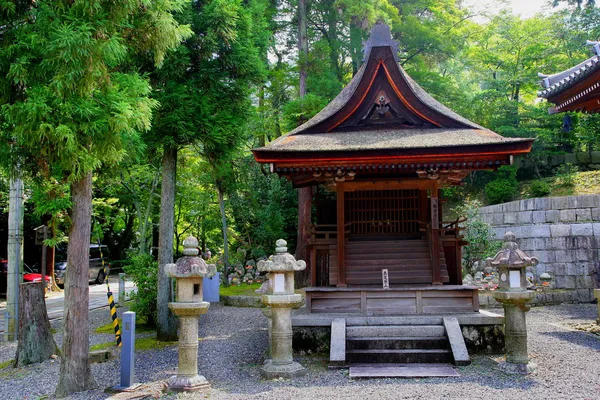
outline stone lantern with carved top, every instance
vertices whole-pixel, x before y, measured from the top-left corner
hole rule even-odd
[[[263,303],[271,308],[272,327],[271,338],[271,359],[266,361],[262,369],[262,375],[269,379],[280,378],[290,378],[305,374],[305,369],[298,363],[293,361],[292,338],[291,309],[302,302],[302,296],[294,293],[294,272],[303,270],[307,267],[305,261],[296,259],[287,252],[286,241],[279,239],[276,243],[276,253],[267,260],[260,261],[257,266],[259,271],[268,273],[269,287],[267,293],[262,296]]]
[[[173,313],[179,317],[179,338],[178,347],[179,353],[178,374],[170,378],[166,383],[166,390],[180,392],[192,391],[206,388],[210,385],[203,376],[198,374],[198,317],[207,312],[211,303],[203,302],[203,293],[202,286],[204,277],[215,276],[216,268],[214,264],[207,265],[203,259],[198,256],[198,240],[191,235],[183,241],[183,257],[179,258],[175,264],[166,264],[165,269],[167,276],[176,278],[176,301],[168,304]]]
[[[503,249],[498,252],[494,258],[488,258],[485,263],[489,266],[496,267],[500,276],[498,289],[494,292],[493,296],[498,302],[502,303],[505,311],[505,341],[506,361],[500,364],[500,368],[508,373],[529,374],[535,370],[535,365],[529,361],[527,345],[526,313],[530,308],[529,302],[535,297],[535,292],[527,290],[526,267],[538,265],[538,258],[530,257],[517,246],[515,233],[505,232]]]

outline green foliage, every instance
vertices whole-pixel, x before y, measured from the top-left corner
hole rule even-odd
[[[578,166],[574,165],[571,163],[566,163],[559,166],[556,170],[556,175],[562,186],[570,187],[574,186],[577,173],[579,170]]]
[[[466,218],[466,222],[462,223],[464,238],[469,244],[464,246],[462,254],[463,258],[463,273],[465,274],[471,271],[475,262],[480,262],[493,255],[498,251],[501,246],[501,241],[493,239],[494,233],[491,227],[488,223],[484,222],[479,213],[479,209],[482,205],[481,201],[467,199],[463,204],[455,208],[453,212],[461,218]]]
[[[284,108],[284,112],[285,128],[288,130],[292,130],[306,122],[322,109],[328,102],[326,98],[309,93],[305,96],[297,99],[286,104]]]
[[[518,189],[518,183],[516,177],[517,172],[516,167],[510,166],[501,166],[496,173],[496,179],[485,185],[485,192],[487,199],[490,204],[496,204],[511,201],[517,193]]]
[[[125,273],[130,277],[136,285],[137,289],[132,298],[134,302],[132,309],[141,318],[146,318],[149,326],[153,326],[156,320],[157,304],[157,286],[158,264],[150,254],[130,253],[124,268]]]
[[[530,188],[530,192],[533,197],[543,197],[549,195],[551,191],[551,189],[550,185],[546,182],[542,180],[536,180],[531,184]]]

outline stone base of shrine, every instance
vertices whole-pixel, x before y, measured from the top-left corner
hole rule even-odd
[[[345,320],[346,327],[355,326],[413,325],[443,325],[443,318],[450,316],[457,318],[468,350],[470,354],[481,353],[495,354],[504,352],[504,316],[484,310],[474,312],[462,313],[423,315],[370,316],[357,313],[308,313],[306,306],[294,311],[292,316],[293,338],[293,345],[295,350],[309,350],[313,352],[329,352],[331,340],[331,327],[333,320],[341,318]]]

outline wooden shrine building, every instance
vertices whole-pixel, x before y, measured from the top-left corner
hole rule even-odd
[[[543,90],[538,92],[538,96],[546,99],[556,105],[548,109],[550,114],[569,111],[594,112],[600,112],[600,42],[594,42],[588,41],[587,44],[592,46],[593,56],[572,68],[552,75],[538,74],[542,81]]]
[[[316,211],[310,246],[311,287],[306,288],[307,310],[312,313],[419,314],[478,311],[477,288],[462,285],[461,248],[464,244],[457,221],[448,224],[442,220],[440,188],[459,184],[471,171],[489,169],[511,164],[513,155],[530,152],[533,139],[505,138],[458,115],[435,100],[407,75],[398,62],[396,45],[387,26],[376,24],[365,47],[364,63],[352,80],[333,101],[306,123],[264,147],[252,150],[258,163],[269,163],[271,171],[291,180],[295,187],[319,186],[324,195],[315,199]],[[387,279],[390,289],[383,289]]]

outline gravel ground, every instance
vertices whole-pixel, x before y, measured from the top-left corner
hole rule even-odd
[[[312,355],[298,355],[297,359],[308,368],[307,376],[294,380],[268,381],[261,379],[259,370],[267,345],[266,321],[259,309],[224,307],[213,303],[208,313],[201,318],[199,364],[200,372],[211,382],[212,388],[209,393],[180,396],[182,398],[239,399],[398,399],[408,398],[419,399],[455,398],[472,399],[545,399],[549,398],[600,399],[600,337],[571,329],[570,324],[593,321],[596,317],[596,305],[569,305],[535,308],[528,313],[529,347],[531,357],[538,366],[538,375],[523,377],[510,376],[494,369],[500,356],[474,356],[472,365],[458,368],[461,378],[395,379],[350,380],[345,370],[327,370],[326,356]],[[48,361],[38,365],[15,369],[8,367],[0,370],[0,399],[51,398],[58,378],[59,362]],[[139,382],[163,381],[176,372],[177,350],[175,346],[136,353],[136,377]],[[119,362],[113,361],[92,366],[93,373],[101,389],[71,396],[70,399],[102,399],[110,397],[102,389],[118,384]],[[91,330],[110,321],[107,309],[90,312]],[[15,344],[0,344],[0,363],[14,357]],[[92,344],[109,342],[112,336],[92,333],[89,340]],[[59,329],[60,321],[55,321],[52,326]],[[60,333],[55,333],[56,340],[60,343]]]

